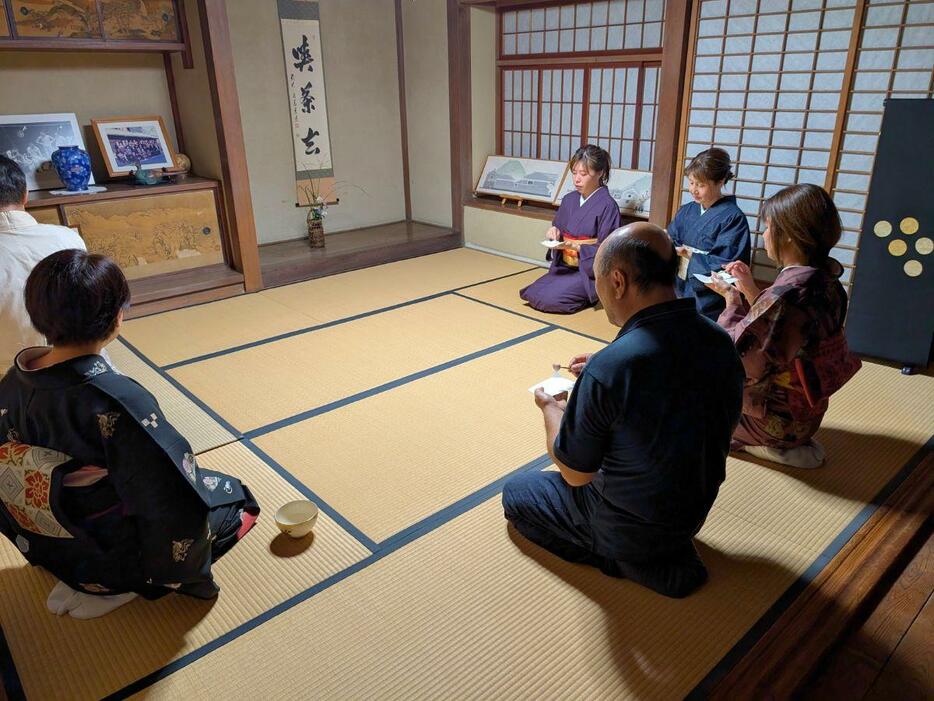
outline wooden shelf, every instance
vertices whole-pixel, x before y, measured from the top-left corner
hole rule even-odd
[[[34,208],[58,206],[93,201],[97,201],[173,193],[195,190],[212,189],[219,187],[219,181],[195,176],[190,176],[184,180],[176,183],[169,183],[147,186],[118,181],[100,184],[108,189],[104,192],[73,195],[54,195],[49,191],[34,191],[29,194],[29,198],[26,205],[27,209]]]
[[[132,41],[132,40],[72,39],[19,38],[4,37],[0,39],[0,50],[41,51],[94,51],[117,52],[139,52],[162,53],[185,52],[187,47],[181,42]]]
[[[126,317],[130,319],[184,306],[210,301],[244,293],[243,275],[224,264],[217,264],[192,269],[137,279],[129,281],[131,296],[131,307]]]
[[[464,201],[464,206],[506,214],[552,222],[557,211],[557,207],[535,204],[525,204],[520,208],[514,205],[502,205],[498,198],[492,199],[476,196]],[[622,224],[627,224],[632,222],[648,220],[648,215],[637,215],[621,211]]]

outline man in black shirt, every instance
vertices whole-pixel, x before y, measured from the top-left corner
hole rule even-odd
[[[740,417],[745,372],[730,337],[712,321],[698,314],[691,299],[678,299],[673,286],[679,259],[666,232],[649,223],[636,223],[616,231],[600,247],[594,265],[598,295],[611,323],[622,328],[614,341],[596,354],[576,356],[570,365],[578,380],[569,401],[537,390],[535,400],[544,415],[548,451],[560,471],[527,473],[512,478],[504,487],[503,502],[506,518],[527,538],[567,560],[595,565],[608,575],[628,578],[667,596],[684,597],[706,582],[707,573],[691,541],[701,528],[722,483],[733,430]]]

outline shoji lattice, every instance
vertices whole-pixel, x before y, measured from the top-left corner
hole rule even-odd
[[[884,100],[889,97],[900,98],[934,98],[934,0],[870,0],[866,7],[852,87],[848,102],[840,153],[836,164],[837,170],[830,182],[834,199],[840,211],[844,229],[840,247],[835,252],[835,257],[851,267],[855,265],[870,179],[881,124]]]
[[[747,215],[753,235],[754,274],[765,279],[774,277],[774,267],[765,254],[761,233],[765,226],[758,216],[761,201],[788,185],[803,182],[824,185],[855,14],[856,0],[701,0],[699,12],[684,161],[714,144],[728,150],[736,163],[735,192],[739,206]]]
[[[583,2],[539,8],[510,10],[502,12],[502,56],[537,56],[546,54],[599,53],[616,51],[661,48],[663,39],[664,0],[605,0],[600,2]]]
[[[538,158],[539,102],[539,89],[540,71],[529,69],[503,70],[503,101],[502,105],[503,131],[503,155]]]
[[[608,151],[614,166],[627,169],[651,170],[654,142],[658,68],[653,66],[642,69],[637,65],[591,69],[590,80],[588,140]]]
[[[585,69],[552,69],[542,70],[541,139],[540,157],[553,160],[568,160],[582,142],[582,126],[583,100]]]

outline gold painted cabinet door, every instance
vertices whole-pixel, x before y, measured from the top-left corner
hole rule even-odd
[[[173,0],[100,0],[102,19],[105,36],[107,40],[170,41],[179,41],[180,34]]]
[[[68,225],[79,229],[89,251],[107,255],[117,261],[128,278],[132,279],[199,267],[223,262],[222,245],[213,189],[66,205],[65,210]]]
[[[21,37],[54,39],[59,38],[100,38],[100,24],[95,0],[12,0],[11,5],[16,26],[17,35]]]
[[[60,219],[58,208],[53,206],[51,207],[29,208],[28,213],[35,218],[38,223],[57,225],[61,225],[62,223]]]

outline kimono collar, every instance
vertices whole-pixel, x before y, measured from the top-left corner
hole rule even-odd
[[[779,273],[774,284],[780,281],[784,283],[794,282],[799,284],[804,281],[818,274],[825,274],[835,279],[840,277],[843,272],[843,267],[838,261],[832,258],[828,258],[826,264],[822,267],[816,267],[805,265],[794,265],[783,268]]]
[[[49,352],[50,348],[46,347],[30,347],[19,352],[16,356],[14,363],[14,371],[17,379],[25,385],[40,388],[61,388],[81,384],[101,374],[112,371],[107,362],[99,355],[84,355],[44,368],[33,370],[25,369],[29,362],[42,356]]]
[[[705,209],[698,203],[697,203],[702,212],[702,214],[708,211],[710,211],[722,204],[727,203],[731,203],[735,205],[736,201],[736,197],[733,195],[723,195],[723,196],[706,209]]]
[[[620,330],[614,340],[617,340],[629,332],[645,324],[673,315],[682,315],[697,314],[696,301],[690,297],[660,303],[644,308],[631,317]]]
[[[34,217],[25,211],[21,210],[6,210],[0,212],[0,233],[8,233],[28,227],[35,226],[37,222]]]

